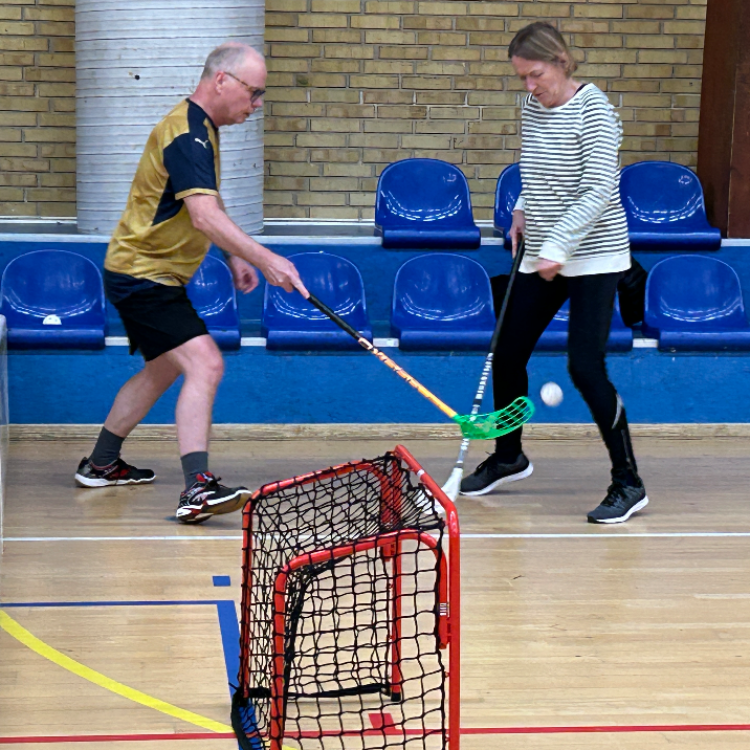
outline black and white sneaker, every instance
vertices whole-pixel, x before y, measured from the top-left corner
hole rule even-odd
[[[533,471],[533,465],[522,452],[513,463],[501,463],[495,454],[490,455],[486,460],[479,464],[474,472],[462,480],[460,487],[460,494],[468,496],[479,496],[489,493],[497,486],[523,479],[531,475]]]
[[[75,476],[75,481],[79,486],[91,488],[135,484],[145,484],[153,482],[156,477],[154,471],[147,469],[140,469],[128,464],[120,458],[105,467],[97,467],[85,456],[79,464]]]
[[[197,480],[193,485],[181,493],[178,507],[175,514],[177,519],[184,523],[199,523],[207,519],[210,515],[230,513],[241,508],[253,492],[244,487],[229,488],[219,484],[219,479],[209,472],[197,475]]]
[[[600,505],[586,516],[589,523],[605,523],[612,524],[625,522],[636,512],[643,509],[649,502],[643,483],[639,481],[638,486],[630,486],[616,476],[608,489],[607,495]]]

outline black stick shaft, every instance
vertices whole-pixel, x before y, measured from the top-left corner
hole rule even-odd
[[[321,301],[310,292],[309,294],[308,301],[357,341],[365,340],[361,333],[356,330],[348,323],[324,303]]]
[[[505,317],[515,280],[522,262],[525,251],[525,243],[522,238],[519,244],[518,243],[516,254],[513,261],[508,283],[501,307],[501,308],[491,341],[489,350],[494,353],[496,349],[502,330]]]

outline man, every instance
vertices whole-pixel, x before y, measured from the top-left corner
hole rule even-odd
[[[209,515],[234,511],[243,505],[250,493],[245,487],[224,487],[208,469],[208,444],[214,398],[223,373],[223,357],[187,297],[185,286],[204,258],[212,242],[224,250],[237,288],[246,293],[258,287],[257,267],[268,283],[309,296],[293,264],[254,241],[227,217],[219,192],[219,127],[242,123],[262,105],[267,72],[263,57],[253,49],[240,43],[225,43],[209,54],[196,92],[176,106],[152,131],[134,178],[127,205],[107,250],[104,275],[106,294],[120,314],[130,341],[131,354],[139,349],[145,360],[144,369],[126,382],[117,395],[91,456],[81,461],[74,478],[83,487],[149,483],[156,479],[153,471],[128,465],[120,457],[121,444],[180,374],[184,377],[175,416],[185,486],[175,515],[184,523],[204,521]]]

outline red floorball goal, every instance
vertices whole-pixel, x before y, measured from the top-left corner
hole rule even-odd
[[[396,748],[435,750],[459,748],[459,527],[455,507],[405,448],[401,446],[373,460],[360,460],[264,486],[256,492],[244,511],[243,577],[239,683],[233,699],[232,722],[242,748],[252,750],[370,750]]]

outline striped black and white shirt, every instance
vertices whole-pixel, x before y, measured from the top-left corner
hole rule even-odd
[[[524,211],[526,220],[526,253],[520,271],[533,274],[539,257],[562,264],[562,276],[593,275],[627,270],[630,266],[630,251],[627,224],[619,193],[619,150],[622,139],[622,127],[618,114],[600,89],[591,83],[583,85],[567,103],[547,109],[529,94],[522,103],[522,145],[520,165],[523,188],[515,209]]]

